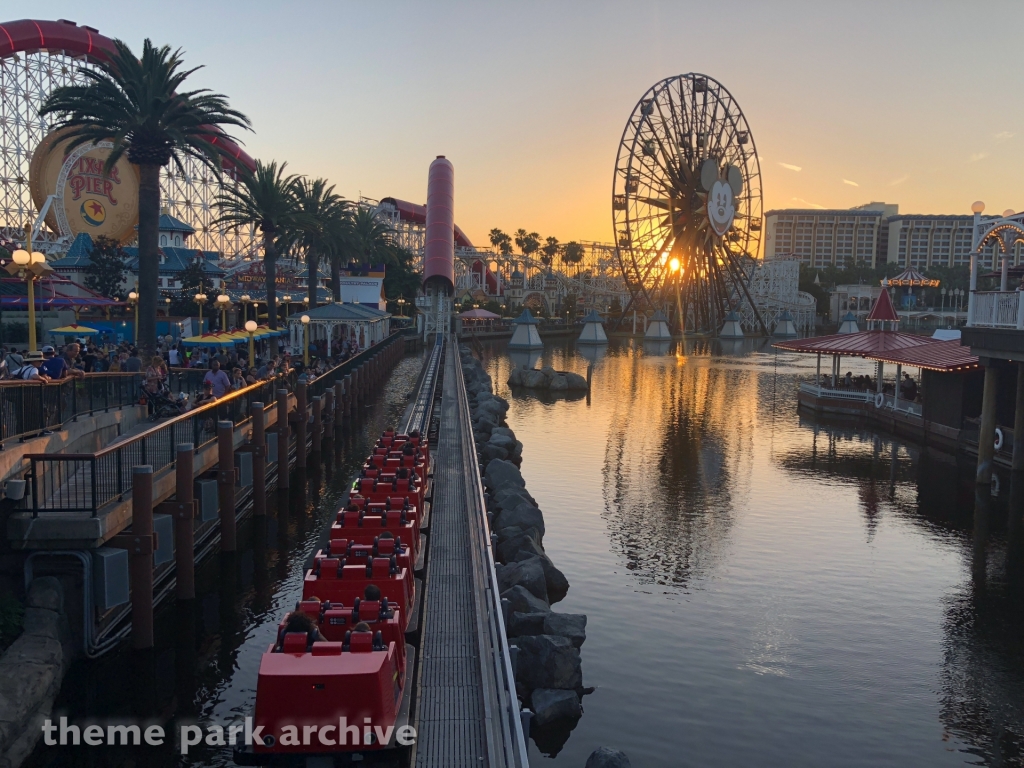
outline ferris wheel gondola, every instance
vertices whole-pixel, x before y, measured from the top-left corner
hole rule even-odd
[[[674,308],[678,328],[716,334],[727,313],[744,305],[759,331],[768,332],[747,287],[750,266],[759,253],[762,214],[760,170],[754,139],[744,116],[730,93],[720,83],[706,75],[691,73],[664,79],[648,90],[636,105],[624,129],[615,166],[612,205],[618,257],[634,305]]]

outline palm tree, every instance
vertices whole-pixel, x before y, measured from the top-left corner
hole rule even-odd
[[[493,228],[489,234],[489,239],[492,246],[497,249],[500,248],[501,243],[509,239],[507,234],[497,228]]]
[[[308,276],[308,295],[310,308],[317,307],[317,275],[321,258],[330,258],[347,234],[347,201],[334,192],[334,186],[328,186],[326,180],[319,178],[315,180],[300,179],[295,186],[296,203],[302,215],[302,222],[297,226],[296,247],[305,253]]]
[[[560,251],[559,241],[556,237],[550,236],[546,238],[546,244],[540,248],[544,255],[541,260],[546,266],[551,267],[555,257]]]
[[[525,246],[529,235],[525,229],[521,228],[514,233],[514,240],[516,247],[518,247],[525,256]]]
[[[193,157],[219,175],[223,151],[213,143],[224,126],[251,127],[247,116],[228,107],[226,97],[204,89],[178,92],[185,80],[199,68],[184,69],[181,48],[172,52],[169,46],[156,47],[146,38],[141,61],[121,40],[114,40],[115,50],[110,59],[79,70],[85,79],[82,84],[59,87],[49,94],[39,114],[58,116],[52,127],[66,129],[70,140],[64,151],[86,144],[108,140],[114,144],[103,170],[107,174],[124,154],[140,170],[138,243],[140,308],[138,339],[147,350],[155,347],[159,265],[158,236],[160,209],[160,169],[172,163],[184,174],[183,157]]]
[[[257,160],[255,171],[241,174],[239,184],[229,187],[217,196],[215,204],[220,212],[216,221],[234,226],[258,226],[263,238],[264,260],[269,328],[277,330],[276,303],[276,264],[281,248],[306,221],[295,196],[300,177],[293,175],[285,175],[286,163],[279,165],[274,161],[265,164]],[[276,354],[277,340],[274,336],[272,343]]]
[[[584,247],[578,242],[571,241],[565,244],[562,250],[562,258],[564,263],[568,264],[572,264],[576,266],[578,276],[578,265],[583,260],[585,253]]]
[[[349,235],[353,254],[361,263],[372,263],[377,259],[386,264],[396,264],[396,258],[391,250],[393,229],[385,222],[378,218],[373,210],[365,207],[359,207],[354,213],[351,219]]]

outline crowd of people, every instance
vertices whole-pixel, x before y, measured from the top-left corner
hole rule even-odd
[[[866,392],[877,392],[877,381],[867,374],[855,376],[849,371],[836,382],[836,387],[842,389]],[[900,382],[900,399],[912,402],[917,400],[919,392],[918,383],[908,373],[904,373],[903,378]],[[821,374],[821,387],[832,387],[832,376],[828,374]],[[893,383],[883,382],[881,393],[888,394],[894,394],[895,388]]]

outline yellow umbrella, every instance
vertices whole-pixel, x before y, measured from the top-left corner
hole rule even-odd
[[[56,335],[77,335],[81,336],[88,335],[95,335],[101,332],[98,330],[84,326],[73,324],[68,326],[49,329],[49,333]]]

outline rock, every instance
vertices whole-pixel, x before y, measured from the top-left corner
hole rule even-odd
[[[525,488],[525,482],[519,469],[513,464],[505,460],[496,459],[491,461],[486,465],[485,474],[485,479],[488,486],[497,492],[507,487]]]
[[[565,637],[577,648],[581,647],[586,638],[587,615],[581,614],[558,613],[552,612],[547,614],[543,624],[543,634]]]
[[[514,439],[502,434],[497,434],[492,430],[488,443],[497,447],[510,451],[516,442]]]
[[[532,527],[537,529],[543,538],[545,531],[543,515],[538,508],[530,504],[520,504],[511,510],[503,506],[503,511],[499,514],[497,527],[501,528],[508,527],[519,527],[524,529]]]
[[[492,430],[492,434],[496,434],[503,435],[515,440],[515,435],[512,429],[505,427],[496,427]]]
[[[508,410],[495,400],[489,399],[478,404],[477,408],[477,412],[481,418],[489,414],[496,424],[497,424]]]
[[[483,461],[486,462],[497,459],[507,459],[509,455],[508,451],[498,446],[488,442],[481,447],[480,454]]]
[[[542,556],[546,556],[543,549],[539,544],[532,536],[520,535],[514,540],[515,544],[519,547],[515,554],[508,558],[507,562],[517,562],[526,560],[532,557]],[[549,599],[551,595],[549,587]]]
[[[530,593],[523,585],[517,585],[499,595],[501,598],[509,599],[511,610],[521,613],[547,613],[550,609],[549,605],[544,601]]]
[[[575,691],[570,690],[550,689],[534,689],[531,695],[531,701],[533,713],[532,723],[542,726],[558,720],[577,719],[583,714],[579,698]]]
[[[517,527],[496,529],[499,540],[496,550],[499,559],[503,562],[514,562],[513,556],[522,549],[529,547],[525,539],[530,539],[539,548],[542,538],[540,532],[535,528],[524,529]]]
[[[548,603],[546,580],[543,565],[538,557],[527,560],[505,564],[498,564],[495,569],[500,592],[505,592],[515,586],[523,586],[536,597]]]
[[[586,378],[579,374],[567,372],[564,375],[567,380],[569,390],[579,390],[586,391],[588,387]]]
[[[548,635],[518,637],[515,644],[520,648],[516,666],[516,681],[530,691],[546,688],[575,691],[582,688],[582,675],[580,653],[567,638]]]
[[[541,367],[541,372],[545,377],[546,379],[550,380],[557,373],[553,368],[549,366]]]
[[[565,576],[553,563],[546,555],[543,555],[541,564],[544,571],[548,598],[549,603],[555,603],[561,601],[566,595],[569,589],[569,582]]]
[[[58,612],[63,611],[63,592],[57,577],[34,577],[27,595],[26,606],[32,608],[40,608]]]
[[[522,386],[529,388],[546,388],[548,380],[546,376],[541,371],[529,370],[522,375]]]
[[[523,382],[523,369],[516,367],[511,370],[507,383],[510,386],[521,386]]]
[[[478,416],[474,424],[475,429],[488,435],[489,436],[498,423],[491,413],[485,413]]]
[[[509,402],[504,398],[500,396],[494,395],[493,397],[496,402],[503,407],[503,412],[507,413],[510,407]]]
[[[565,375],[557,374],[552,376],[549,383],[549,389],[552,391],[566,391],[569,389],[567,380]]]
[[[589,756],[586,763],[585,768],[631,768],[631,764],[628,758],[624,752],[607,747],[600,747]]]
[[[507,637],[530,636],[545,634],[543,629],[545,619],[548,613],[543,611],[530,613],[523,613],[512,611],[510,617],[509,626],[505,628]]]
[[[522,441],[515,440],[512,446],[509,450],[509,458],[514,461],[521,459],[522,455],[523,447],[524,447]]]
[[[523,487],[508,486],[499,490],[494,493],[494,500],[503,508],[512,509],[522,503],[536,504],[534,497]]]

